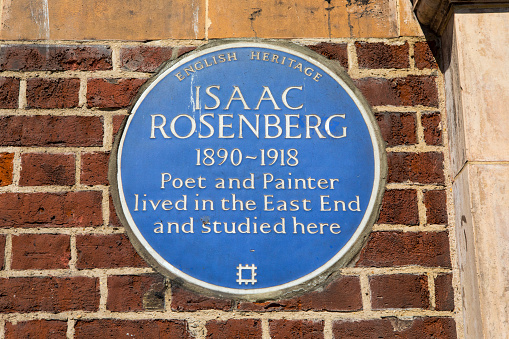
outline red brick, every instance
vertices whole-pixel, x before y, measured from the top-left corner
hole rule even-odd
[[[428,224],[447,224],[448,220],[447,209],[447,205],[446,203],[447,199],[445,190],[432,190],[428,191],[424,191],[424,203],[426,207],[426,211],[427,221]]]
[[[122,227],[120,220],[117,215],[116,212],[111,196],[110,195],[109,202],[110,216],[109,221],[109,225],[113,227]]]
[[[123,234],[115,234],[111,235],[79,235],[76,237],[77,259],[77,269],[107,268],[122,267],[147,267],[146,263],[137,253],[130,242],[127,236]]]
[[[146,79],[88,79],[87,102],[88,107],[108,108],[108,109],[128,107],[131,101],[136,95],[140,87],[145,83]]]
[[[121,127],[123,122],[127,117],[126,115],[117,115],[113,116],[113,136],[115,137],[116,135],[119,131]]]
[[[296,310],[309,311],[345,311],[349,312],[361,310],[362,306],[360,283],[359,278],[354,276],[341,276],[321,290],[305,294],[301,296],[286,300],[269,301],[256,303],[244,302],[238,305],[239,310],[248,311],[278,311],[287,310],[292,311]]]
[[[368,101],[373,106],[385,105],[396,106],[414,106],[418,105],[438,107],[438,94],[434,76],[422,76],[412,75],[404,78],[395,78],[391,79],[379,78],[364,78],[354,80],[355,85],[359,88]]]
[[[421,275],[399,274],[394,275],[373,276],[369,278],[371,293],[371,301],[373,309],[417,308],[429,309],[429,296],[427,276]]]
[[[93,153],[83,153],[81,157],[81,174],[80,178],[81,184],[86,185],[108,185],[108,168],[110,153],[108,152],[95,152]]]
[[[225,299],[214,298],[201,295],[180,287],[176,286],[172,286],[172,290],[171,309],[174,311],[187,311],[210,310],[220,310],[227,311],[232,309],[233,303],[231,300]]]
[[[433,69],[438,69],[438,65],[434,56],[437,54],[437,44],[433,41],[429,41],[427,42],[416,42],[414,48],[414,54],[415,64],[418,69],[426,69],[424,68]]]
[[[27,80],[27,108],[40,108],[44,109],[57,108],[69,108],[78,107],[79,103],[79,99],[80,79],[66,79],[35,78]]]
[[[206,324],[207,334],[206,338],[216,339],[245,338],[253,339],[262,338],[262,331],[261,320],[253,319],[231,319],[226,321],[214,320],[208,321]]]
[[[409,68],[410,65],[409,60],[409,46],[407,42],[401,45],[391,45],[380,42],[376,43],[356,42],[355,44],[358,60],[359,68],[377,69],[380,68]]]
[[[5,254],[6,236],[4,235],[0,235],[0,269],[4,269],[4,258]]]
[[[379,113],[375,115],[383,138],[389,147],[401,145],[412,145],[417,143],[416,126],[416,118],[415,113]]]
[[[111,56],[111,49],[106,46],[89,46],[85,47],[81,46],[43,45],[9,45],[0,47],[0,70],[5,71],[54,71],[77,70],[91,71],[96,70],[107,70],[112,69]]]
[[[152,72],[156,71],[163,63],[171,59],[173,52],[173,47],[145,46],[137,46],[135,47],[126,47],[121,49],[120,54],[121,64],[123,69],[131,71]]]
[[[324,338],[324,321],[297,320],[293,320],[279,319],[277,320],[270,320],[269,323],[270,335],[272,339],[292,339],[296,338],[309,339],[315,339]]]
[[[192,338],[187,329],[187,325],[186,321],[180,320],[158,320],[154,319],[148,320],[128,320],[106,319],[97,319],[95,320],[80,320],[76,322],[75,329],[75,334],[74,338],[79,339],[101,338],[102,339],[110,338],[114,339],[119,338],[147,338],[170,339],[183,339]]]
[[[93,116],[58,116],[40,115],[38,116],[6,116],[0,117],[0,144],[7,146],[29,146],[52,147],[67,146],[71,147],[102,146],[103,136],[103,123],[101,117]]]
[[[59,154],[37,153],[30,153],[21,155],[21,161],[20,186],[60,185],[65,186],[70,186],[75,184],[75,158],[74,154]]]
[[[452,339],[456,338],[456,329],[454,319],[438,317],[415,318],[411,320],[402,320],[394,317],[383,319],[366,320],[354,321],[337,321],[333,323],[333,334],[335,338],[362,339],[394,338],[403,339],[429,338],[438,339]]]
[[[134,311],[153,310],[157,309],[160,310],[164,309],[165,289],[164,277],[156,274],[137,275],[109,276],[107,281],[108,289],[107,309],[111,311],[121,312]]]
[[[5,153],[0,153],[0,186],[6,186],[12,184],[13,178],[13,163],[14,153],[7,153],[3,152]]]
[[[439,274],[435,279],[435,301],[436,305],[435,309],[439,311],[454,311],[454,291],[452,283],[452,274]]]
[[[184,46],[186,47],[182,47],[178,48],[177,57],[179,57],[196,49],[198,47],[192,46]]]
[[[441,117],[440,113],[428,113],[426,114],[422,114],[421,118],[421,122],[423,127],[424,137],[426,144],[431,145],[443,145],[442,138],[442,130]]]
[[[0,223],[0,227],[82,227],[99,226],[103,224],[102,215],[102,193],[98,191],[78,191],[80,192],[57,193],[6,193],[0,194]]]
[[[442,153],[436,152],[413,153],[407,152],[391,152],[387,154],[388,166],[388,182],[406,183],[437,184],[445,184],[444,169],[444,158]]]
[[[14,323],[6,323],[5,330],[5,339],[49,338],[56,339],[67,339],[67,321],[47,320],[34,320],[32,321],[26,321]]]
[[[348,57],[347,44],[338,44],[322,42],[316,45],[308,45],[307,47],[312,50],[332,60],[338,60],[341,65],[346,69],[348,69]]]
[[[62,234],[21,234],[12,237],[12,269],[64,269],[69,267],[69,261],[71,257],[70,244],[70,236]]]
[[[18,108],[19,92],[19,87],[20,83],[19,79],[6,77],[0,77],[0,109]]]
[[[431,267],[451,267],[448,232],[387,232],[372,232],[367,243],[362,250],[357,261],[356,266],[361,267],[381,267],[400,266],[417,265]]]
[[[100,296],[99,291],[99,282],[97,278],[83,277],[71,277],[67,278],[59,277],[18,277],[14,278],[0,278],[0,313],[10,313],[19,312],[23,313],[32,312],[49,312],[54,313],[77,310],[90,311],[97,311],[98,309]]]
[[[417,201],[417,191],[409,189],[398,190],[392,189],[385,191],[382,202],[382,205],[379,216],[378,223],[385,224],[394,224],[419,225],[419,215]]]

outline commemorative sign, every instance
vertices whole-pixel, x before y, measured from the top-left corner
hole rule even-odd
[[[377,216],[385,179],[385,155],[370,108],[340,67],[302,47],[272,42],[232,41],[208,45],[169,64],[142,89],[117,141],[111,168],[116,208],[136,248],[157,270],[196,290],[248,299],[260,299],[305,290],[318,284],[335,268],[348,263],[361,247]]]

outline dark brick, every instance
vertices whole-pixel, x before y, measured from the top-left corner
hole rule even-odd
[[[19,87],[20,83],[19,79],[6,77],[0,77],[0,109],[13,109],[18,108],[19,92]]]
[[[239,310],[248,311],[280,311],[284,310],[293,311],[297,310],[308,311],[345,311],[349,312],[362,310],[362,302],[359,278],[354,276],[341,276],[321,290],[305,294],[301,296],[286,300],[268,301],[255,303],[247,302],[243,302],[238,305]]]
[[[383,138],[389,147],[401,145],[412,145],[417,143],[416,126],[416,118],[415,113],[379,113],[375,115]]]
[[[80,178],[81,184],[86,185],[108,185],[108,166],[110,154],[109,152],[95,152],[93,153],[83,153],[81,157],[81,174]]]
[[[231,319],[226,321],[214,320],[208,321],[206,324],[207,334],[206,338],[217,339],[231,339],[235,338],[242,339],[246,338],[253,339],[262,339],[262,331],[261,320],[253,319]]]
[[[447,224],[448,220],[447,209],[447,199],[445,190],[431,190],[424,192],[424,203],[426,207],[426,211],[427,221],[428,224]]]
[[[7,146],[31,146],[52,147],[67,146],[71,147],[102,146],[103,136],[103,123],[101,117],[93,116],[57,116],[39,115],[37,116],[6,116],[0,117],[0,144]]]
[[[439,311],[454,311],[454,291],[452,283],[452,274],[439,274],[435,279],[435,301],[436,305],[435,309]]]
[[[102,193],[98,191],[78,191],[80,192],[57,193],[4,193],[0,194],[0,207],[0,227],[82,227],[99,226],[103,224],[102,215]]]
[[[122,225],[116,213],[116,211],[111,197],[110,195],[109,202],[110,215],[109,220],[109,225],[113,227],[121,227]]]
[[[338,44],[322,42],[316,45],[308,45],[307,47],[312,50],[332,60],[338,60],[344,69],[348,69],[348,56],[347,45],[346,43]]]
[[[42,338],[63,339],[67,338],[67,321],[47,320],[33,320],[31,321],[24,321],[15,323],[6,323],[5,330],[5,339],[21,339]]]
[[[392,189],[385,191],[382,202],[382,205],[379,216],[378,223],[385,224],[394,224],[419,225],[419,215],[417,201],[417,191],[409,189],[398,190]]]
[[[81,338],[85,339],[96,338],[106,339],[107,338],[115,339],[120,338],[147,338],[170,339],[183,339],[192,338],[187,329],[187,325],[186,321],[180,320],[159,320],[155,319],[147,320],[128,320],[106,319],[96,319],[94,320],[80,320],[76,322],[75,329],[75,334],[74,338],[78,339]]]
[[[14,153],[7,153],[3,152],[5,153],[0,153],[0,186],[7,186],[11,184],[12,184],[13,178],[13,163]]]
[[[71,257],[70,244],[70,236],[62,234],[21,234],[12,237],[12,269],[17,269],[21,270],[28,269],[64,269],[69,267],[69,261]]]
[[[4,258],[5,254],[6,236],[4,235],[0,235],[0,269],[3,270],[4,268]]]
[[[372,232],[367,243],[362,250],[355,266],[362,267],[381,267],[400,266],[417,265],[431,267],[451,267],[448,232],[382,232]]]
[[[427,106],[438,107],[438,93],[434,76],[422,76],[412,75],[404,78],[395,78],[391,79],[379,78],[369,78],[355,79],[354,82],[372,106],[386,105],[395,106],[415,106],[420,105]]]
[[[123,122],[127,117],[126,115],[116,115],[114,116],[113,117],[113,136],[115,137],[117,133],[118,133]]]
[[[79,235],[76,237],[77,259],[77,269],[107,268],[120,267],[148,267],[145,262],[136,252],[126,235],[122,234],[114,234],[112,235]]]
[[[198,47],[192,46],[183,46],[185,47],[180,47],[178,48],[177,57],[183,56],[182,55],[192,51],[196,49]]]
[[[35,78],[27,80],[27,108],[40,108],[44,109],[57,108],[69,108],[78,107],[79,103],[79,99],[80,79],[69,79]]]
[[[387,154],[388,166],[388,182],[406,183],[437,184],[445,184],[444,169],[444,158],[443,153],[435,152],[412,153],[410,152],[391,152]]]
[[[426,69],[424,68],[433,69],[438,69],[438,65],[435,59],[434,52],[436,56],[437,50],[437,45],[433,40],[428,42],[416,42],[414,46],[414,52],[415,66],[419,69]]]
[[[269,320],[269,325],[270,335],[272,339],[315,339],[324,338],[324,321],[297,320],[293,320],[279,319],[277,320]]]
[[[87,96],[87,106],[90,107],[106,108],[110,109],[123,108],[128,107],[131,101],[136,95],[140,87],[145,83],[146,79],[88,79]]]
[[[171,59],[173,51],[173,47],[147,46],[138,46],[134,47],[126,47],[121,49],[120,54],[121,64],[123,69],[131,71],[152,72],[156,71],[163,63]]]
[[[429,309],[429,296],[427,276],[421,275],[399,274],[394,275],[372,276],[369,279],[371,291],[371,300],[373,309],[417,308]]]
[[[333,334],[335,338],[362,339],[373,339],[386,338],[409,339],[424,338],[443,339],[452,339],[456,338],[456,328],[454,319],[441,317],[433,318],[429,317],[423,318],[415,318],[412,320],[402,320],[395,317],[387,319],[382,319],[351,321],[337,321],[333,323]]]
[[[75,158],[74,154],[60,154],[38,153],[21,154],[21,161],[20,186],[60,185],[65,186],[70,186],[75,184]]]
[[[423,127],[424,137],[426,144],[431,145],[442,145],[443,143],[442,138],[442,134],[441,117],[440,113],[426,113],[421,115],[421,122]]]
[[[376,43],[356,42],[355,44],[357,55],[359,68],[377,69],[380,68],[410,68],[409,57],[409,46],[407,42],[401,45],[391,45],[380,42]]]
[[[108,292],[107,309],[111,311],[121,312],[151,310],[164,310],[165,290],[164,276],[156,274],[148,274],[144,275],[134,275],[108,276]]]
[[[100,296],[99,291],[99,282],[97,278],[81,277],[71,277],[67,278],[59,277],[18,277],[14,278],[0,278],[0,312],[5,313],[10,313],[19,312],[23,313],[32,312],[49,312],[54,313],[77,310],[90,311],[97,311],[98,309]]]
[[[108,70],[112,69],[111,56],[111,48],[104,46],[88,46],[36,45],[9,45],[0,47],[0,70],[5,71],[54,71],[77,70],[91,71],[98,70]]]
[[[187,311],[210,310],[220,310],[227,311],[232,309],[233,304],[232,300],[215,298],[204,296],[185,289],[177,286],[172,286],[172,290],[171,309],[174,311]]]

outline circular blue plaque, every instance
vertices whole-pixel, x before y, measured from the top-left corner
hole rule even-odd
[[[312,287],[322,282],[333,268],[346,264],[359,251],[377,216],[385,179],[385,155],[377,127],[368,105],[340,66],[304,48],[282,43],[245,41],[212,44],[191,53],[169,64],[142,89],[116,145],[114,168],[114,196],[118,214],[126,226],[131,240],[142,256],[161,272],[196,290],[251,299],[271,297]]]

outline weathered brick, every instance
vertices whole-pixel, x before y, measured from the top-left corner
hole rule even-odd
[[[10,313],[19,312],[23,313],[30,312],[50,312],[54,313],[77,310],[90,311],[97,311],[98,309],[100,296],[99,291],[99,282],[97,278],[83,277],[17,277],[15,278],[0,278],[0,312],[5,313]]]
[[[11,268],[20,270],[29,269],[64,269],[69,267],[69,261],[71,257],[70,244],[70,236],[62,234],[20,234],[12,237],[12,259]]]
[[[118,133],[123,122],[127,117],[126,115],[116,115],[114,116],[113,117],[113,136],[115,137],[117,133]]]
[[[183,56],[182,55],[192,51],[196,49],[198,47],[194,46],[185,46],[183,47],[179,47],[177,53],[177,57]]]
[[[86,185],[108,185],[108,165],[110,154],[109,152],[95,152],[93,153],[83,153],[81,156],[81,173],[80,178],[81,184]]]
[[[6,236],[4,235],[0,235],[0,269],[4,269],[4,258],[5,254]]]
[[[372,232],[367,243],[362,250],[357,261],[356,266],[361,267],[381,267],[400,266],[417,265],[431,267],[451,267],[448,232]]]
[[[93,146],[102,146],[103,136],[103,123],[101,117],[91,116],[59,116],[40,115],[36,116],[4,116],[0,117],[0,144],[7,146],[39,146],[43,147],[76,146],[80,147]]]
[[[385,191],[382,202],[382,205],[379,216],[378,223],[387,224],[396,224],[419,225],[419,215],[417,201],[417,191],[409,189],[398,190],[392,189]]]
[[[187,311],[210,310],[212,309],[217,310],[229,311],[232,308],[233,304],[232,300],[216,298],[209,297],[201,295],[177,286],[172,286],[172,292],[171,309],[175,311]]]
[[[416,42],[414,46],[414,54],[415,64],[418,69],[426,69],[424,68],[433,69],[438,69],[438,65],[434,56],[437,52],[437,45],[435,41],[428,41],[426,42]]]
[[[109,220],[109,225],[113,227],[121,227],[122,225],[118,216],[117,216],[115,208],[111,197],[110,195],[109,202],[110,215]]]
[[[373,106],[385,105],[396,106],[414,106],[418,105],[438,107],[438,93],[434,76],[422,76],[412,75],[404,78],[395,78],[391,79],[379,78],[364,78],[354,80],[355,85],[359,88],[368,101]]]
[[[183,339],[192,338],[187,329],[187,325],[186,321],[180,320],[158,320],[154,319],[148,320],[128,320],[106,319],[97,319],[93,320],[80,320],[76,322],[75,329],[75,334],[74,338],[78,339],[81,338],[85,339],[94,338],[136,338]]]
[[[359,68],[375,69],[382,68],[386,69],[389,68],[409,68],[410,65],[409,60],[409,44],[406,42],[400,45],[392,45],[381,42],[374,43],[360,42],[356,42],[355,44],[358,60]]]
[[[9,109],[18,108],[19,93],[19,89],[20,83],[19,79],[7,77],[0,77],[0,109]]]
[[[424,191],[424,203],[426,207],[426,211],[427,221],[428,224],[447,224],[448,220],[447,209],[447,199],[445,190],[430,190],[428,191]]]
[[[9,153],[3,152],[5,153],[0,153],[0,186],[6,186],[12,184],[13,178],[13,163],[14,153]]]
[[[135,47],[126,47],[121,49],[120,54],[121,64],[123,69],[131,71],[152,72],[156,71],[164,62],[171,59],[173,52],[173,47],[147,46],[137,46]]]
[[[148,274],[144,275],[133,275],[109,276],[107,281],[108,289],[107,309],[111,311],[121,312],[151,310],[160,310],[164,309],[165,284],[163,276],[156,274]]]
[[[131,101],[136,95],[140,87],[145,83],[146,79],[88,79],[87,96],[87,107],[94,107],[111,109],[128,107]]]
[[[388,168],[388,182],[394,182],[401,183],[406,182],[426,184],[445,184],[444,167],[444,158],[443,153],[437,152],[425,152],[421,153],[401,152],[391,152],[387,154]]]
[[[315,45],[308,45],[307,47],[312,50],[332,60],[338,60],[341,65],[346,69],[348,69],[348,57],[347,44],[344,43],[340,44],[322,42]]]
[[[296,320],[276,319],[278,320],[269,320],[269,327],[270,335],[272,339],[289,339],[294,338],[311,339],[315,339],[324,338],[324,321]]]
[[[107,70],[112,69],[111,56],[111,49],[106,46],[73,46],[51,45],[6,45],[0,47],[0,70],[5,71],[54,71],[77,70],[91,71],[98,70]]]
[[[114,234],[112,235],[79,235],[76,237],[77,261],[76,265],[78,269],[108,268],[119,267],[148,267],[145,262],[136,252],[126,235],[122,234]]]
[[[452,283],[452,274],[439,274],[435,279],[435,301],[436,305],[435,309],[439,311],[454,311],[454,291]]]
[[[21,154],[21,161],[20,186],[60,185],[65,186],[70,186],[75,184],[75,158],[74,154],[60,154],[38,153]]]
[[[440,113],[434,112],[436,113],[428,113],[422,114],[421,118],[421,122],[423,127],[424,137],[426,144],[431,145],[443,145],[442,136],[442,130],[441,117]]]
[[[83,227],[98,226],[102,225],[102,211],[101,207],[102,199],[102,193],[98,191],[78,191],[80,192],[57,193],[4,193],[0,194],[0,223],[0,227]]]
[[[45,109],[56,108],[69,108],[78,107],[79,103],[79,99],[80,79],[70,79],[34,78],[27,80],[27,93],[26,97],[27,101],[27,108],[41,108]]]
[[[387,146],[391,147],[401,145],[412,145],[417,143],[416,124],[416,117],[415,113],[379,113],[375,114],[383,139],[387,142]]]
[[[63,339],[67,338],[67,321],[51,320],[33,320],[31,321],[25,321],[14,323],[6,322],[5,329],[5,339],[19,339],[42,338]]]
[[[211,320],[206,323],[207,334],[206,338],[216,339],[223,338],[249,338],[251,339],[262,338],[262,331],[261,320],[255,319],[230,319],[225,321],[215,320]]]
[[[333,334],[335,338],[364,339],[393,338],[422,338],[445,339],[452,339],[456,338],[456,328],[454,318],[436,317],[415,318],[411,320],[402,320],[395,317],[386,319],[363,320],[357,321],[337,321],[333,323]]]
[[[243,302],[238,305],[239,310],[248,311],[275,311],[288,310],[292,311],[296,310],[311,311],[357,311],[362,309],[362,305],[360,285],[360,281],[358,277],[352,276],[342,276],[323,288],[322,290],[308,293],[301,296],[286,300],[282,300],[250,303],[252,302]]]
[[[373,309],[416,308],[429,309],[429,296],[427,276],[422,275],[400,274],[393,275],[371,276],[369,279],[371,291],[371,301]]]

